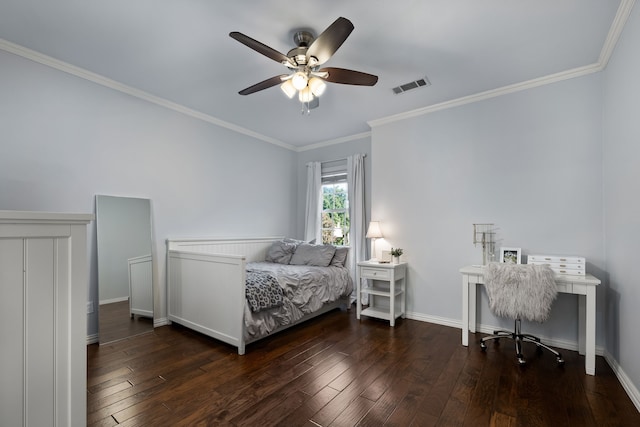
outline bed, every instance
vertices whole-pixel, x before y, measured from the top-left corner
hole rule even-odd
[[[334,309],[346,310],[349,306],[349,296],[353,289],[353,281],[346,267],[348,248],[337,248],[327,245],[316,245],[306,242],[278,237],[266,238],[226,239],[167,239],[168,319],[236,347],[240,355],[244,354],[246,345]],[[265,281],[269,292],[255,295],[255,286],[262,286]]]

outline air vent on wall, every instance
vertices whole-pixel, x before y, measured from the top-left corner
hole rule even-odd
[[[392,89],[395,94],[400,94],[413,89],[430,86],[431,84],[427,77],[404,84],[399,86]]]

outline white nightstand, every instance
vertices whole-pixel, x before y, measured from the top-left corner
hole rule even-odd
[[[401,316],[404,318],[405,314],[406,300],[406,282],[405,278],[407,263],[403,262],[398,264],[382,263],[368,261],[358,262],[359,277],[363,279],[370,279],[374,280],[372,287],[362,288],[359,280],[357,284],[356,307],[356,315],[359,320],[361,315],[389,320],[391,327],[395,326],[395,319]],[[369,295],[369,307],[363,310],[361,300],[364,294]],[[376,299],[383,298],[388,302],[388,306],[381,304],[376,306]]]

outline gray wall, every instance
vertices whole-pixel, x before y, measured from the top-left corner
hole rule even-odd
[[[288,235],[295,233],[296,181],[295,153],[160,107],[8,53],[0,51],[0,126],[2,130],[0,164],[0,209],[75,212],[95,212],[94,198],[96,194],[149,198],[152,202],[154,253],[156,261],[156,317],[165,317],[165,241],[166,237],[213,236],[226,237]],[[89,300],[98,302],[95,231],[95,222],[89,228],[90,265]],[[89,315],[88,335],[97,334],[97,316]]]
[[[640,345],[638,330],[640,322],[640,280],[638,276],[638,268],[635,258],[640,252],[640,173],[639,163],[640,155],[640,87],[638,83],[640,72],[640,57],[637,50],[640,45],[640,9],[637,4],[632,12],[605,73],[604,86],[605,99],[604,116],[604,176],[605,246],[608,276],[606,316],[606,341],[607,349],[619,363],[636,387],[640,386]]]
[[[520,247],[524,253],[579,255],[588,258],[588,271],[600,277],[603,270],[602,225],[601,76],[597,74],[507,95],[476,103],[375,127],[372,133],[372,215],[381,221],[385,238],[380,244],[404,248],[409,267],[408,278],[408,312],[415,317],[459,326],[461,317],[461,278],[459,267],[482,262],[482,249],[472,244],[472,223],[495,223],[498,228],[498,246]],[[525,325],[529,331],[557,340],[575,344],[577,340],[577,297],[561,294],[553,307],[550,321],[542,325]],[[511,321],[495,318],[489,313],[484,290],[479,310],[481,324],[511,327]],[[604,346],[603,292],[598,292],[597,315],[597,343]]]

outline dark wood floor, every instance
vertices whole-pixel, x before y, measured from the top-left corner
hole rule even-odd
[[[131,318],[129,308],[129,301],[127,301],[105,304],[99,306],[99,339],[100,343],[107,343],[149,332],[153,330],[153,319],[136,315]]]
[[[154,332],[107,345],[90,345],[88,351],[88,424],[93,426],[136,425],[168,426],[217,425],[236,426],[355,426],[640,426],[640,415],[603,358],[597,357],[595,377],[584,374],[584,359],[575,352],[564,351],[565,367],[559,368],[551,354],[536,355],[535,347],[525,347],[528,364],[523,368],[517,366],[512,344],[490,345],[486,353],[481,352],[477,343],[480,334],[470,336],[470,348],[460,344],[460,330],[411,320],[400,320],[393,329],[386,322],[370,319],[356,320],[352,309],[348,312],[335,311],[249,346],[245,356],[237,356],[234,348],[176,325],[157,328]]]

